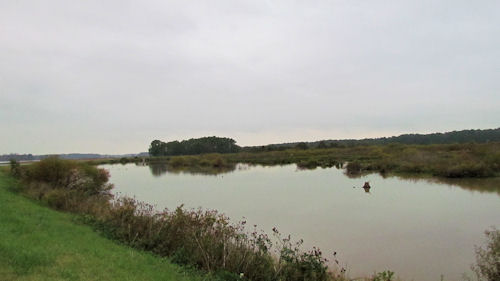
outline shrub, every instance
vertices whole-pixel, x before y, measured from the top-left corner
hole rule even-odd
[[[62,160],[57,157],[49,157],[47,158],[28,166],[27,171],[26,179],[29,181],[50,183],[55,186],[63,186],[67,184],[69,179],[69,176],[72,170],[77,168],[77,163],[74,161],[66,160]]]
[[[500,231],[494,227],[493,229],[485,231],[485,234],[487,238],[487,243],[485,248],[480,247],[476,247],[475,251],[476,253],[476,264],[472,266],[472,270],[474,271],[476,275],[478,280],[485,281],[496,281],[500,280]]]
[[[294,244],[289,237],[282,240],[276,230],[276,238],[282,242],[273,248],[273,244],[266,234],[255,231],[249,234],[245,232],[245,222],[231,224],[226,216],[212,210],[186,210],[181,206],[173,211],[166,210],[160,213],[154,212],[153,207],[130,198],[118,198],[110,204],[107,211],[96,214],[94,225],[112,237],[134,247],[150,251],[161,256],[169,256],[175,262],[196,267],[215,274],[218,279],[225,280],[243,280],[247,279],[258,281],[291,280],[331,280],[331,276],[327,270],[326,262],[318,248],[308,252],[303,252],[299,249],[302,242]],[[273,250],[281,258],[273,259]]]
[[[13,159],[11,159],[10,162],[10,167],[12,176],[16,177],[16,178],[20,177],[21,173],[21,169],[20,164],[17,160]]]
[[[50,207],[60,210],[65,209],[67,197],[68,196],[67,191],[65,191],[61,189],[53,189],[44,194],[44,200],[47,202]]]
[[[107,183],[110,174],[107,171],[85,163],[80,163],[75,161],[58,159],[58,157],[49,157],[38,162],[28,166],[26,173],[23,177],[24,181],[38,183],[45,183],[55,188],[61,188],[69,190],[76,190],[82,192],[87,196],[91,196],[99,194],[106,194],[113,187]]]

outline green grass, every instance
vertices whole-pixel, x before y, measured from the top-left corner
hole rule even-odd
[[[202,276],[186,271],[165,259],[118,244],[101,236],[89,227],[78,223],[75,215],[55,211],[12,191],[17,183],[11,178],[0,171],[0,280],[133,280],[203,280]]]

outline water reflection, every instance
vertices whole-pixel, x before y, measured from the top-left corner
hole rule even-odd
[[[318,162],[313,160],[309,161],[305,160],[303,161],[299,161],[296,165],[298,170],[313,170],[319,167],[320,168],[332,168],[343,169],[345,164],[344,163],[344,162],[333,161],[323,162]]]
[[[442,184],[446,184],[450,186],[457,186],[463,189],[471,191],[476,191],[482,193],[497,193],[500,197],[500,177],[486,178],[445,178],[427,177],[411,175],[380,175],[384,178],[388,178],[395,177],[399,179],[406,180],[414,182],[423,181],[430,183]]]
[[[423,181],[431,183],[446,184],[452,186],[456,186],[468,190],[481,192],[496,193],[500,196],[500,177],[488,178],[447,178],[427,177],[418,175],[394,174],[378,173],[384,178],[395,178],[417,182],[418,181]],[[242,163],[231,165],[224,167],[202,166],[182,166],[176,167],[168,164],[168,162],[144,163],[135,163],[136,166],[148,166],[152,176],[159,177],[169,174],[211,175],[215,176],[232,172],[246,170],[256,165]],[[371,172],[353,173],[347,173],[344,169],[344,175],[352,179],[362,178],[375,173]],[[295,171],[308,171],[316,169],[324,169],[322,168],[307,168],[297,165]],[[368,181],[362,187],[366,193],[370,193],[371,186]],[[335,168],[342,169],[342,163],[336,163]]]
[[[182,173],[194,175],[213,175],[215,176],[220,174],[229,173],[235,171],[238,165],[231,165],[222,167],[204,166],[174,166],[170,165],[166,162],[160,162],[158,163],[151,163],[147,164],[149,167],[150,171],[153,176],[158,177],[165,175],[168,173],[173,174],[180,174]],[[138,163],[137,166],[142,166],[143,164]],[[240,169],[242,168],[238,167]]]

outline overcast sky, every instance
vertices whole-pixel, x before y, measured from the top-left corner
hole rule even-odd
[[[242,146],[295,141],[386,136],[412,132],[432,132],[476,128],[495,128],[500,126],[500,1],[438,1],[434,0],[360,1],[353,0],[337,1],[128,1],[120,0],[74,1],[0,0],[0,153],[60,153],[77,152],[122,153],[146,151],[152,139],[170,140],[213,135],[232,137]]]

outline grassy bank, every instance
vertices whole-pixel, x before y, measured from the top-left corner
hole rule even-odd
[[[173,280],[204,280],[201,276],[190,273],[183,273],[180,267],[171,263],[168,259],[156,257],[148,253],[136,250],[116,243],[101,236],[90,227],[77,223],[75,215],[62,213],[52,210],[11,191],[17,183],[0,171],[0,280]]]

